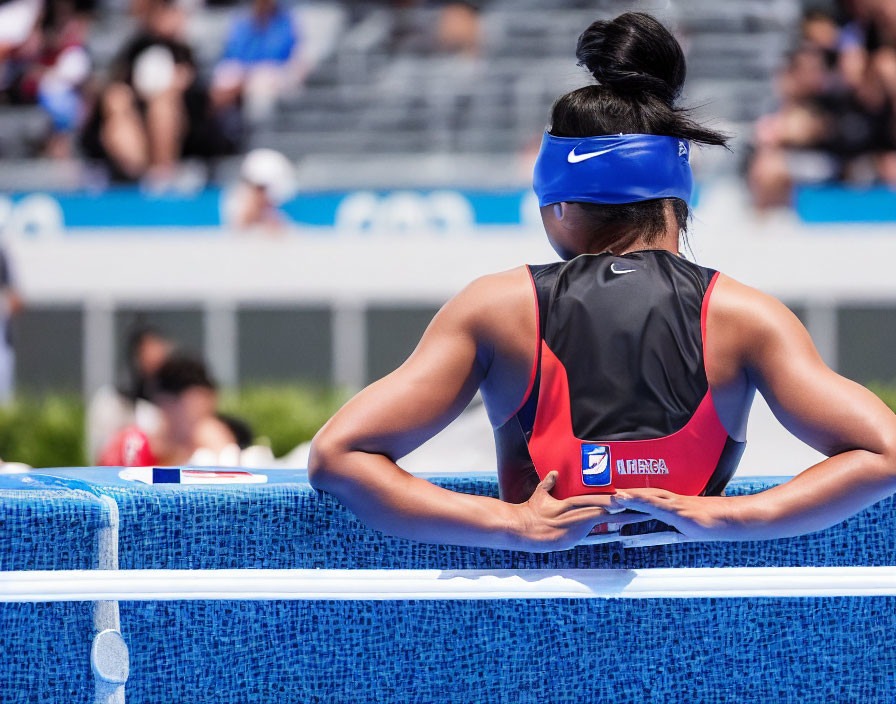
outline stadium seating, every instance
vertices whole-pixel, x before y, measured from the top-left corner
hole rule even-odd
[[[446,164],[456,155],[512,155],[530,147],[545,123],[551,103],[561,91],[585,83],[587,76],[573,65],[574,39],[594,18],[613,15],[628,6],[615,0],[596,3],[562,0],[546,9],[543,3],[497,0],[486,5],[481,17],[482,57],[463,61],[435,52],[430,36],[437,9],[415,7],[398,13],[373,4],[361,7],[340,3],[311,3],[298,7],[311,71],[303,88],[283,97],[275,118],[253,131],[249,146],[272,147],[295,159],[306,159],[312,172],[315,160],[340,155],[364,155],[375,160],[384,155],[425,153],[443,155]],[[799,8],[792,0],[752,0],[733,4],[702,0],[655,8],[657,13],[676,27],[688,53],[689,75],[685,99],[703,106],[708,113],[737,137],[768,102],[770,76],[787,48]],[[40,110],[29,107],[0,108],[0,157],[26,157],[40,129]],[[189,33],[203,68],[210,71],[224,41],[231,10],[204,9],[191,16]],[[99,14],[91,35],[89,49],[102,74],[120,44],[125,17],[109,10]],[[0,189],[48,188],[46,169],[28,168],[0,173]],[[491,169],[508,178],[507,161],[498,157]],[[476,178],[493,183],[498,175],[479,168]],[[72,188],[71,178],[55,178],[50,187]],[[372,168],[363,172],[373,187],[381,169]],[[234,167],[225,163],[217,175],[233,173]]]

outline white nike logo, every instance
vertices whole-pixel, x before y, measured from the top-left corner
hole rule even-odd
[[[638,270],[634,269],[615,269],[617,263],[613,262],[610,268],[611,272],[615,274],[623,274],[632,273]]]
[[[575,154],[575,146],[569,153],[567,158],[569,163],[578,163],[585,160],[608,153],[608,152],[612,151],[612,148],[605,149],[600,151],[581,154]]]

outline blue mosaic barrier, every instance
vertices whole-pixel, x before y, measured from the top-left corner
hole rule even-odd
[[[610,697],[619,702],[880,702],[896,700],[896,650],[890,647],[896,612],[892,598],[574,600],[319,602],[266,601],[121,602],[121,630],[130,648],[131,674],[126,687],[127,702],[476,702],[585,702]],[[96,568],[96,535],[110,519],[101,495],[113,497],[119,509],[119,566],[123,569],[324,568],[481,569],[896,565],[896,513],[890,499],[824,532],[796,538],[752,543],[681,544],[624,550],[614,545],[590,546],[559,553],[541,554],[430,545],[388,537],[366,528],[337,502],[310,489],[302,472],[271,471],[268,483],[221,486],[147,485],[120,480],[116,469],[58,470],[59,480],[0,476],[0,570]],[[15,654],[0,665],[0,702],[89,702],[92,685],[88,654],[92,630],[90,604],[0,604],[0,651]],[[478,476],[434,478],[439,485],[470,493],[497,495],[495,478]],[[775,479],[733,481],[728,493],[754,493],[775,483]]]
[[[684,544],[624,550],[616,544],[589,546],[564,552],[540,554],[428,544],[390,537],[366,527],[329,495],[316,493],[307,483],[305,473],[280,470],[270,471],[268,483],[228,485],[148,485],[119,479],[117,470],[111,469],[60,470],[57,474],[115,499],[120,511],[119,563],[120,569],[217,569],[234,568],[429,569],[568,568],[774,566],[847,566],[896,564],[896,512],[890,498],[825,531],[801,537],[761,542]],[[90,567],[90,557],[81,534],[76,533],[66,550],[81,550],[80,563],[72,556],[28,562],[6,533],[0,535],[0,569],[69,569]],[[49,503],[39,488],[25,497],[6,498],[0,483],[0,516],[57,515],[61,522],[75,510],[64,503]],[[460,492],[497,496],[497,482],[492,476],[431,478],[437,484]],[[781,481],[775,478],[735,479],[728,487],[729,495],[755,493]],[[36,533],[36,541],[58,527],[45,527],[40,518],[31,529],[22,522],[13,527],[14,533]],[[89,524],[76,530],[91,531]]]

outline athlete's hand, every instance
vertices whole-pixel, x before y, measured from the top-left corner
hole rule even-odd
[[[642,513],[646,518],[655,519],[675,528],[683,535],[682,542],[695,541],[732,540],[737,539],[734,526],[730,518],[730,499],[726,497],[687,496],[660,489],[622,489],[614,495],[614,505]]]
[[[524,504],[518,504],[519,512],[517,532],[520,538],[520,549],[536,552],[545,552],[571,549],[581,542],[597,524],[609,522],[620,524],[643,522],[652,518],[639,513],[622,513],[626,508],[617,503],[614,495],[585,495],[560,500],[549,495],[556,483],[558,472],[549,473],[538,485],[529,499]]]

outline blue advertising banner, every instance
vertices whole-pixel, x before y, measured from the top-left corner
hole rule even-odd
[[[298,226],[330,228],[335,227],[363,232],[388,228],[392,231],[412,228],[441,229],[486,226],[517,226],[537,216],[534,194],[529,189],[500,191],[431,190],[327,192],[303,192],[279,207],[282,218]],[[108,229],[117,231],[133,228],[213,228],[227,225],[227,200],[231,193],[221,188],[209,188],[194,194],[147,194],[136,188],[113,188],[100,193],[80,192],[0,194],[0,227],[7,226],[27,234],[50,230]]]

